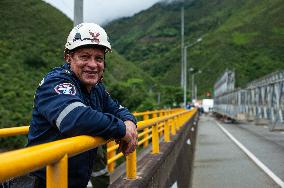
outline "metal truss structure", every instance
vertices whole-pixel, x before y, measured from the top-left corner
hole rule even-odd
[[[282,70],[265,76],[261,78],[251,82],[244,89],[230,90],[221,90],[224,92],[218,92],[214,96],[214,112],[228,117],[237,120],[244,120],[251,121],[260,122],[268,124],[270,130],[275,130],[284,129],[284,70]],[[220,91],[220,88],[226,88],[226,86],[215,84],[214,91]],[[222,78],[227,76],[223,76],[228,75],[228,71],[226,71],[221,79]],[[229,84],[223,81],[222,83],[227,85]],[[216,83],[221,83],[219,79]]]

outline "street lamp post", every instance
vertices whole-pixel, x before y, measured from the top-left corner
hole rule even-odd
[[[184,5],[182,1],[181,14],[181,87],[185,86],[184,85],[184,70],[183,72],[184,66]]]
[[[83,0],[74,0],[74,23],[73,21],[74,26],[75,26],[83,22]]]
[[[192,72],[192,87],[191,85],[192,93],[192,100],[196,99],[197,93],[197,85],[195,83],[195,74],[200,74],[203,72],[201,70],[197,70],[199,71],[194,73],[194,68],[190,68],[189,71]]]
[[[183,73],[183,77],[184,75],[183,79],[184,83],[183,87],[184,91],[183,97],[184,107],[186,107],[187,88],[187,49],[194,46],[196,44],[202,41],[202,38],[198,38],[195,42],[184,46],[184,54],[183,52],[184,56],[184,66],[182,71]]]
[[[192,99],[192,101],[195,97],[194,96],[194,72],[193,74],[194,69],[192,68],[191,67],[189,71],[192,72],[192,77],[191,81],[192,81],[191,85]]]

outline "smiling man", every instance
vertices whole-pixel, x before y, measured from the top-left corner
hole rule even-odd
[[[66,63],[62,67],[54,69],[45,76],[36,91],[34,103],[34,107],[28,137],[28,146],[30,146],[57,140],[79,135],[101,136],[105,139],[116,139],[123,145],[122,152],[126,155],[134,151],[137,144],[137,140],[136,121],[134,116],[125,108],[120,105],[117,101],[113,100],[105,90],[102,80],[105,66],[105,55],[112,50],[105,30],[98,25],[93,23],[82,23],[73,28],[68,37],[65,47],[64,56]],[[68,160],[68,187],[73,188],[77,188],[86,187],[92,172],[93,163],[97,155],[97,149],[93,149],[73,157]],[[46,175],[45,168],[30,174],[36,181],[36,187],[45,187]]]

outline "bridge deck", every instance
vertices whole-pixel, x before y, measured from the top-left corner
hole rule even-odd
[[[284,136],[283,132],[269,132],[266,126],[260,126],[241,124],[224,124],[216,122],[212,117],[206,116],[202,116],[198,126],[198,132],[196,144],[195,157],[193,165],[192,188],[208,187],[213,188],[227,187],[236,188],[240,187],[244,188],[259,187],[284,187],[283,183],[284,177]],[[245,149],[258,159],[260,163],[264,164],[268,169],[268,174],[263,171],[242,149],[225,134],[220,127],[221,126],[230,133]],[[277,175],[279,181],[278,184],[269,176]]]

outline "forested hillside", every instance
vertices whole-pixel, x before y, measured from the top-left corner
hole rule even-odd
[[[63,51],[66,38],[73,25],[72,21],[59,11],[45,2],[36,0],[26,0],[22,1],[14,0],[0,0],[0,23],[1,21],[0,43],[0,128],[27,125],[30,121],[33,104],[33,98],[35,90],[45,74],[53,68],[63,64]],[[109,92],[119,98],[124,106],[129,106],[130,110],[142,110],[148,107],[144,101],[144,98],[151,98],[149,94],[147,85],[152,84],[151,78],[144,73],[132,63],[128,62],[114,50],[113,52],[107,55],[107,66],[105,76],[105,81]],[[11,138],[0,139],[0,148],[12,147],[22,145],[25,139],[24,137],[11,137]],[[139,97],[135,96],[139,92]]]
[[[237,77],[237,86],[244,86],[247,82],[276,70],[284,68],[284,4],[282,0],[185,0],[184,4],[185,14],[185,45],[191,44],[199,38],[203,37],[203,41],[188,50],[188,66],[203,72],[195,77],[200,97],[207,91],[212,91],[213,84],[226,68],[235,69]],[[122,104],[129,107],[131,111],[142,110],[178,105],[182,100],[182,92],[180,86],[181,48],[180,24],[181,2],[171,1],[171,3],[160,3],[129,18],[125,18],[114,21],[106,26],[114,51],[107,56],[107,66],[105,76],[106,85],[112,96],[120,100]],[[0,42],[0,128],[23,125],[27,125],[30,121],[34,92],[43,76],[54,67],[63,64],[63,51],[66,38],[72,27],[72,21],[59,11],[42,1],[34,0],[0,0],[0,19],[1,23]],[[10,139],[0,139],[0,149],[23,145],[25,137],[14,137]]]
[[[188,67],[192,67],[196,70],[202,70],[201,74],[196,76],[196,80],[198,84],[199,95],[204,95],[208,90],[212,90],[213,85],[217,78],[223,73],[226,68],[232,69],[236,70],[237,86],[243,86],[250,81],[273,71],[284,68],[284,5],[283,0],[185,0],[184,4],[185,16],[185,45],[192,43],[200,37],[203,38],[202,42],[188,49]],[[115,48],[128,59],[132,61],[152,76],[162,84],[180,86],[180,72],[181,36],[180,32],[181,3],[174,1],[171,3],[160,3],[132,17],[117,20],[111,23],[107,27],[107,31],[112,35]]]

